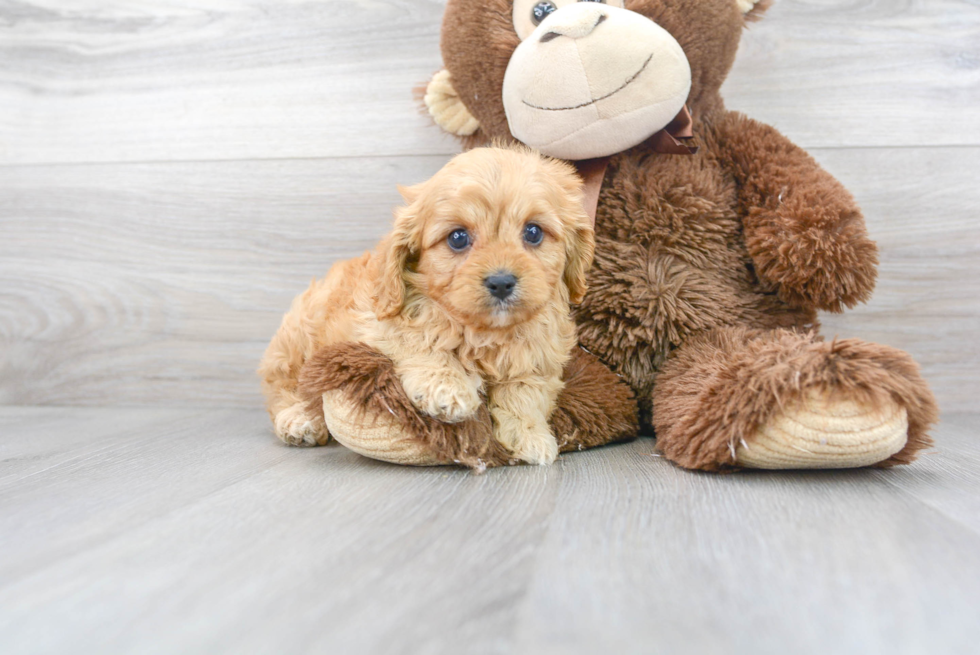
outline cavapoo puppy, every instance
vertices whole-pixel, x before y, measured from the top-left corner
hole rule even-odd
[[[335,264],[324,279],[315,282],[295,300],[267,350],[260,367],[264,391],[277,436],[292,445],[325,444],[330,437],[322,417],[311,414],[297,392],[298,377],[305,360],[323,346],[340,342],[361,342],[389,356],[409,398],[419,410],[445,422],[457,422],[474,414],[486,396],[496,439],[517,458],[536,465],[554,462],[559,449],[547,423],[562,385],[561,374],[577,338],[568,303],[581,302],[594,249],[593,229],[582,205],[581,181],[571,166],[524,149],[478,148],[457,156],[427,182],[400,190],[407,205],[396,210],[394,228],[373,253]]]

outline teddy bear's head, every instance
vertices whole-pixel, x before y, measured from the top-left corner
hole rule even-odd
[[[442,30],[442,50],[445,69],[434,77],[426,92],[426,105],[441,127],[472,142],[515,138],[551,156],[574,160],[608,156],[642,142],[672,122],[687,105],[694,112],[708,109],[718,102],[718,91],[733,63],[743,25],[761,14],[771,0],[448,0]]]

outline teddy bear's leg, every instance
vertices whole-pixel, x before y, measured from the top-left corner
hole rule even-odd
[[[422,465],[460,464],[476,469],[517,463],[516,459],[493,439],[491,418],[484,405],[474,417],[458,423],[442,423],[416,410],[405,393],[389,359],[366,346],[347,343],[324,348],[308,360],[300,376],[300,391],[309,402],[308,411],[322,411],[331,434],[337,441],[368,457],[401,464]],[[557,407],[551,418],[551,425],[562,451],[579,450],[635,437],[637,430],[637,411],[632,392],[626,384],[588,353],[577,349],[565,370],[566,386],[560,394]]]
[[[932,444],[926,430],[938,419],[938,408],[913,359],[900,350],[855,339],[823,341],[815,335],[783,330],[756,330],[734,327],[715,330],[685,342],[672,356],[657,379],[653,394],[654,422],[659,448],[668,459],[686,468],[708,470],[736,467],[779,469],[887,466],[912,462],[919,451]]]
[[[363,344],[342,343],[323,348],[306,361],[300,375],[299,393],[307,399],[309,411],[320,412],[333,438],[354,451],[371,458],[400,464],[425,466],[459,464],[479,469],[510,463],[511,455],[492,437],[492,424],[486,406],[482,405],[473,416],[455,423],[445,423],[417,410],[406,393],[390,359]]]
[[[564,387],[558,396],[556,408],[550,419],[550,425],[558,443],[559,452],[577,451],[612,443],[634,439],[639,432],[638,409],[634,394],[630,386],[591,354],[580,348],[576,348],[563,373]]]

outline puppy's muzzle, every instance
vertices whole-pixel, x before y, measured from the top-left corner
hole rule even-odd
[[[517,284],[517,279],[515,275],[508,273],[496,273],[485,278],[484,283],[490,294],[500,300],[505,300],[513,294]]]

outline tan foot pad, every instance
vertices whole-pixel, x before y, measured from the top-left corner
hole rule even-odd
[[[889,401],[876,408],[851,400],[831,400],[825,391],[815,390],[810,392],[800,401],[777,414],[736,449],[736,464],[750,468],[777,469],[853,468],[867,466],[883,461],[901,450],[907,442],[908,422],[906,409],[894,402]]]
[[[398,424],[394,417],[382,416],[365,421],[340,389],[322,394],[325,420],[331,436],[346,447],[364,456],[374,459],[404,465],[428,466],[441,464],[436,458],[420,445],[407,439],[402,426]]]

